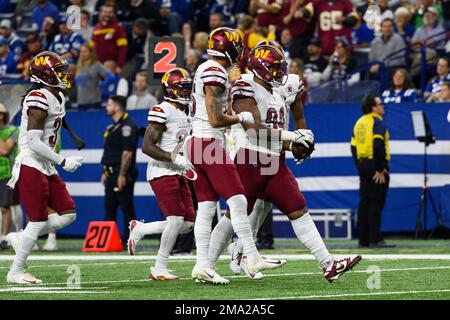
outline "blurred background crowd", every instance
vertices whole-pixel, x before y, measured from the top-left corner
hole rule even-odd
[[[351,88],[360,95],[375,91],[382,96],[383,102],[399,103],[407,101],[450,102],[450,75],[449,54],[450,0],[214,0],[64,0],[58,1],[36,0],[0,0],[0,79],[27,79],[26,71],[32,57],[43,50],[52,50],[64,56],[70,62],[74,78],[74,89],[69,94],[69,108],[92,109],[104,106],[109,96],[118,94],[128,97],[127,109],[145,109],[161,98],[157,88],[149,88],[149,60],[148,49],[150,38],[157,36],[171,36],[183,39],[185,44],[185,67],[192,72],[207,58],[208,33],[217,27],[228,26],[238,29],[244,39],[245,55],[262,39],[278,40],[286,50],[290,73],[300,74],[307,85],[309,102],[349,101],[353,99]],[[81,7],[81,23],[78,29],[68,27],[66,11],[71,4]],[[374,17],[374,7],[379,13]]]

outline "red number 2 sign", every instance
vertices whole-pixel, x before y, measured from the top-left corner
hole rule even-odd
[[[157,54],[164,53],[162,52],[167,51],[166,55],[164,56],[158,61],[154,64],[154,73],[164,73],[170,70],[171,69],[176,67],[176,63],[172,63],[175,59],[177,55],[177,48],[174,42],[164,41],[164,42],[160,42],[155,45],[154,52]]]

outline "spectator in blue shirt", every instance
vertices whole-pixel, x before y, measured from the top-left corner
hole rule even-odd
[[[382,94],[382,99],[383,103],[393,103],[412,102],[416,102],[417,96],[415,89],[413,87],[410,75],[405,69],[400,68],[395,71],[393,75],[392,84],[391,88],[389,90],[385,90]]]
[[[8,41],[2,36],[0,36],[0,77],[4,77],[8,75],[8,74],[12,74],[16,73],[16,63],[14,59],[14,55],[9,49]]]
[[[234,16],[233,13],[235,2],[234,0],[224,1],[226,0],[218,0],[213,3],[211,9],[211,14],[215,13],[219,13],[221,14],[226,25],[231,27],[236,25],[236,21]]]
[[[8,42],[10,51],[14,54],[14,59],[17,63],[18,62],[23,52],[24,48],[24,44],[22,41],[12,29],[11,25],[11,21],[7,19],[5,19],[1,21],[0,26],[0,35],[4,37]]]
[[[409,10],[404,7],[400,7],[396,9],[395,14],[395,29],[394,27],[395,32],[399,34],[404,40],[407,46],[410,44],[416,30],[414,26],[411,22],[411,15],[409,11]]]
[[[450,59],[446,57],[440,57],[437,64],[436,71],[437,75],[429,82],[426,89],[424,93],[424,97],[427,98],[432,95],[433,95],[437,94],[440,90],[442,84],[450,82]]]
[[[101,96],[102,106],[106,107],[107,102],[109,98],[114,95],[120,95],[128,98],[129,89],[128,82],[116,72],[117,68],[116,62],[112,60],[108,60],[104,62],[104,67],[107,71],[104,80],[99,83],[99,87],[101,92]]]
[[[352,28],[352,37],[353,47],[356,48],[368,48],[373,40],[375,36],[374,35],[374,31],[373,29],[369,29],[366,23],[362,20],[361,16],[357,21],[356,25]]]
[[[68,62],[72,64],[76,64],[79,54],[80,48],[84,41],[83,37],[79,34],[71,30],[67,25],[67,16],[60,20],[59,29],[60,33],[56,35],[51,44],[49,50],[53,51],[59,54],[65,58]]]
[[[32,21],[33,25],[35,25],[37,29],[41,29],[45,18],[49,16],[53,18],[55,22],[55,23],[59,23],[59,12],[58,7],[49,1],[45,0],[39,0],[38,6],[35,7],[32,12]]]

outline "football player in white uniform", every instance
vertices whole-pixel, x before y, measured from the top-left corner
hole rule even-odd
[[[304,115],[304,109],[302,101],[302,96],[304,89],[304,83],[297,74],[287,74],[285,81],[278,87],[272,89],[278,92],[281,97],[284,101],[286,110],[285,114],[284,129],[289,130],[290,114],[292,112],[294,123],[294,128],[297,130],[307,128],[306,119]],[[262,199],[257,199],[252,212],[249,216],[249,220],[255,237],[256,238],[257,233],[272,208],[272,203],[269,202]],[[230,268],[236,275],[241,273],[240,263],[242,256],[242,246],[236,241],[228,246],[228,251],[231,256]],[[278,42],[271,40],[262,40],[255,46],[258,47],[268,45],[274,46],[284,53],[282,47]],[[244,80],[248,80],[252,81],[254,76],[253,72],[249,72],[241,75],[240,78]],[[284,152],[283,152],[281,157],[285,157]],[[232,137],[234,133],[232,129]]]
[[[237,141],[238,149],[235,159],[238,171],[245,188],[250,212],[258,197],[262,196],[268,201],[275,204],[289,219],[296,235],[299,240],[316,258],[323,269],[325,278],[329,281],[333,281],[337,279],[345,272],[349,270],[361,260],[361,256],[355,256],[340,260],[335,259],[328,251],[307,209],[305,200],[292,173],[285,164],[284,157],[276,157],[278,164],[277,170],[271,173],[267,169],[266,156],[276,153],[280,154],[282,149],[286,149],[287,144],[281,145],[274,144],[275,139],[269,139],[270,145],[264,145],[264,136],[269,137],[276,135],[276,130],[281,135],[302,135],[303,139],[297,141],[308,147],[315,140],[311,131],[303,129],[292,132],[284,130],[286,115],[285,101],[274,88],[279,88],[286,79],[286,64],[283,51],[273,46],[265,45],[253,49],[249,56],[248,68],[254,75],[253,80],[245,80],[241,79],[235,82],[231,91],[232,107],[235,112],[249,111],[254,115],[255,124],[243,124],[247,139],[241,135]],[[246,260],[244,255],[241,261],[241,266],[250,278],[260,278],[262,274],[250,272],[246,266]],[[222,229],[225,224],[226,216],[220,222]],[[232,233],[228,233],[227,242]]]
[[[59,138],[58,134],[65,112],[65,99],[62,91],[70,87],[68,64],[62,57],[50,51],[45,51],[34,57],[29,68],[29,77],[34,84],[24,97],[22,104],[22,114],[19,139],[20,152],[16,158],[12,173],[12,177],[8,184],[11,188],[18,187],[22,204],[26,212],[29,222],[23,232],[8,234],[8,240],[16,252],[13,264],[7,275],[7,283],[14,284],[38,284],[43,282],[25,271],[27,258],[39,236],[58,230],[74,222],[76,217],[75,205],[54,165],[59,165],[68,172],[74,172],[82,163],[83,158],[78,156],[63,157],[55,152],[54,148]],[[52,209],[54,213],[48,214],[48,208]]]
[[[194,229],[197,251],[197,260],[192,272],[192,278],[204,283],[225,284],[230,283],[214,271],[208,264],[208,254],[212,221],[217,209],[217,202],[221,196],[226,202],[230,210],[232,228],[242,241],[244,254],[248,257],[248,268],[254,272],[266,269],[271,269],[279,267],[279,261],[272,263],[263,260],[256,249],[247,215],[247,201],[244,195],[245,191],[237,173],[236,167],[225,150],[224,145],[225,139],[224,128],[239,123],[253,123],[253,116],[248,111],[231,115],[226,114],[227,106],[227,97],[229,85],[228,72],[236,63],[242,52],[242,40],[237,32],[227,27],[217,29],[211,32],[208,42],[208,54],[210,59],[199,66],[195,74],[190,109],[190,114],[192,118],[193,136],[187,143],[187,156],[194,165],[198,177],[194,182],[194,186],[199,203]]]
[[[192,127],[185,111],[190,101],[192,86],[192,81],[187,70],[180,68],[174,68],[165,73],[162,79],[162,88],[164,101],[150,108],[148,115],[148,127],[145,134],[142,149],[144,153],[150,156],[147,169],[147,178],[156,196],[161,212],[166,216],[166,220],[148,223],[144,223],[136,220],[130,221],[130,235],[128,241],[128,253],[133,255],[136,249],[136,245],[141,238],[149,234],[158,234],[162,233],[160,245],[155,265],[150,271],[150,279],[155,280],[175,280],[179,278],[169,273],[167,265],[170,253],[179,234],[188,233],[193,229],[195,218],[195,212],[191,193],[186,179],[182,174],[192,171],[193,166],[180,151],[186,137],[190,134]]]

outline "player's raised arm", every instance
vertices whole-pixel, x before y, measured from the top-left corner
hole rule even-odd
[[[240,122],[252,122],[253,120],[250,114],[246,112],[236,115],[230,115],[223,113],[223,108],[222,97],[226,88],[220,86],[216,86],[206,85],[205,88],[206,103],[206,107],[210,124],[214,128],[231,126]]]
[[[291,106],[291,111],[293,116],[295,129],[307,129],[307,125],[306,120],[304,113],[304,107],[301,98],[303,91],[302,89],[300,92],[298,92],[295,98],[294,102]]]

